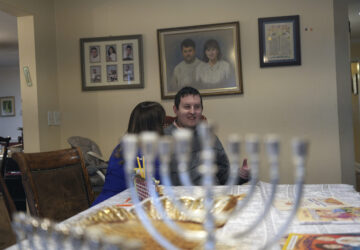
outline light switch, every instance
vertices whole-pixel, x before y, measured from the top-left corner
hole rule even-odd
[[[54,115],[52,111],[48,111],[48,123],[49,127],[50,125],[54,125]]]
[[[58,111],[54,111],[53,113],[54,121],[54,125],[60,125],[61,121],[61,119],[60,112]]]

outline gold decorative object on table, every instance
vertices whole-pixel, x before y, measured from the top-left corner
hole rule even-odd
[[[156,241],[148,232],[143,225],[140,220],[134,219],[136,220],[129,220],[124,222],[108,223],[103,223],[89,227],[95,227],[99,230],[104,234],[112,236],[118,236],[122,237],[126,239],[136,239],[142,242],[143,249],[163,249]],[[173,244],[182,249],[193,249],[201,245],[201,242],[191,241],[182,237],[178,233],[174,232],[165,225],[163,221],[159,220],[152,220],[151,222],[156,229]],[[176,223],[181,227],[185,229],[196,230],[202,230],[202,224],[197,223],[193,222],[177,221]]]
[[[120,206],[115,205],[113,206],[103,208],[90,215],[68,225],[71,226],[75,225],[83,227],[91,226],[99,224],[112,224],[118,222],[125,222],[129,220],[133,220],[137,218],[136,213],[134,209],[126,209]],[[230,213],[235,208],[237,201],[242,199],[246,194],[242,194],[240,195],[231,195],[218,197],[215,199],[213,213],[215,215],[223,213]],[[199,223],[203,222],[200,218],[196,219],[192,219],[188,217],[183,213],[176,209],[176,208],[167,197],[162,197],[161,201],[167,215],[171,219],[177,221]],[[179,200],[185,207],[195,213],[204,210],[203,198],[181,197]],[[142,202],[143,208],[151,219],[156,220],[160,220],[162,219],[151,200],[152,199],[147,199]],[[217,227],[222,227],[227,221],[218,221]]]
[[[78,226],[89,229],[96,229],[109,236],[118,236],[126,238],[139,240],[142,242],[145,249],[163,249],[149,234],[138,219],[134,209],[127,209],[116,205],[103,208],[88,216],[68,225],[68,227]],[[185,239],[177,233],[172,231],[164,222],[150,199],[146,199],[141,204],[143,208],[151,219],[152,224],[160,232],[171,242],[180,248],[185,249],[192,249],[201,246],[202,242],[189,239]],[[203,224],[203,220],[199,217],[196,219],[189,218],[183,213],[178,210],[167,197],[161,197],[161,203],[165,210],[167,216],[183,229],[187,230],[204,231]],[[240,195],[232,195],[216,197],[214,203],[213,214],[216,215],[224,213],[228,214],[233,211],[238,201],[244,197],[244,194]],[[181,197],[179,200],[186,208],[195,213],[199,211],[204,211],[204,198]],[[223,227],[226,221],[220,220],[216,222],[217,228]]]

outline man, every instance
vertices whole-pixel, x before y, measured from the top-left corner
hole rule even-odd
[[[125,81],[130,81],[134,80],[134,76],[133,71],[131,65],[133,64],[124,64],[124,68],[123,79]]]
[[[100,47],[96,46],[92,46],[94,47],[90,47],[90,62],[100,62],[100,57],[98,49]]]
[[[129,43],[127,46],[126,44],[125,54],[123,58],[123,60],[133,60],[133,49],[131,45]]]
[[[176,119],[173,124],[164,129],[164,134],[171,135],[173,131],[179,128],[188,128],[194,131],[191,154],[188,168],[190,177],[194,185],[202,185],[201,180],[201,175],[198,171],[198,168],[201,163],[200,155],[201,151],[201,146],[199,136],[194,128],[200,123],[203,109],[202,97],[197,89],[190,87],[185,87],[178,91],[175,97],[173,109],[176,115]],[[225,152],[221,143],[217,136],[215,136],[214,152],[216,155],[214,162],[218,167],[216,174],[216,184],[220,184],[222,185],[226,183],[229,173],[229,162]],[[170,168],[171,180],[173,185],[181,185],[178,174],[177,163],[174,156],[171,158]],[[242,184],[248,180],[247,172],[241,174],[238,184]]]
[[[100,66],[92,66],[90,67],[91,73],[91,81],[92,83],[101,82],[101,70]]]
[[[195,44],[193,40],[189,39],[186,39],[182,41],[181,46],[181,50],[183,57],[184,60],[175,66],[173,74],[173,78],[172,83],[175,90],[178,90],[183,87],[186,86],[192,85],[195,81],[195,70],[200,61],[195,55]]]

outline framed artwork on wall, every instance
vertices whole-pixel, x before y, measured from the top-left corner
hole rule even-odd
[[[355,95],[359,94],[358,93],[359,76],[359,74],[353,74],[352,77],[352,93]]]
[[[241,63],[239,22],[230,22],[228,23],[223,23],[183,27],[160,29],[157,30],[158,45],[160,72],[161,99],[169,99],[173,98],[178,90],[185,86],[191,86],[197,88],[202,95],[218,95],[243,94]]]
[[[13,96],[10,96],[6,97],[0,97],[0,116],[6,117],[7,116],[15,116],[15,97]]]
[[[126,36],[107,37],[87,38],[80,38],[80,45],[81,66],[82,84],[82,91],[102,90],[123,89],[140,88],[144,88],[143,65],[142,42],[142,35],[130,35]]]
[[[292,16],[284,16],[278,17],[258,18],[259,43],[260,61],[260,67],[288,66],[293,65],[301,65],[300,37],[299,20],[299,15]]]
[[[356,61],[352,62],[351,61],[351,65],[352,83],[352,92],[354,95],[358,95],[359,91],[358,90],[360,70],[360,63]]]

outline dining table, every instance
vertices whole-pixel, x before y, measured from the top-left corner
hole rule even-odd
[[[297,187],[291,184],[281,184],[277,186],[277,191],[275,195],[275,202],[271,205],[266,214],[256,228],[246,235],[236,238],[237,244],[231,246],[235,249],[261,249],[268,241],[272,239],[281,228],[289,215],[290,210],[278,208],[279,201],[293,201],[296,195]],[[271,195],[272,189],[272,185],[266,182],[260,181],[256,185],[247,205],[239,213],[235,213],[226,223],[222,228],[217,229],[218,239],[225,238],[230,235],[234,235],[248,229],[263,212],[266,202]],[[273,245],[270,249],[282,249],[282,246],[288,234],[292,233],[309,234],[319,234],[360,233],[360,222],[332,223],[306,223],[300,221],[298,217],[294,217],[288,228],[282,236],[282,240]],[[320,199],[332,198],[342,202],[353,207],[360,207],[360,195],[352,185],[344,184],[307,184],[303,186],[303,200]],[[125,209],[132,209],[132,203],[130,197],[130,191],[128,189],[100,203],[62,222],[63,225],[75,225],[93,214],[108,207],[117,206],[121,206]],[[215,196],[228,195],[246,195],[249,191],[252,185],[237,185],[232,187],[222,186],[214,186],[213,191]],[[201,186],[176,186],[171,188],[177,197],[201,197],[204,193],[204,188]],[[18,249],[15,245],[7,249]]]

